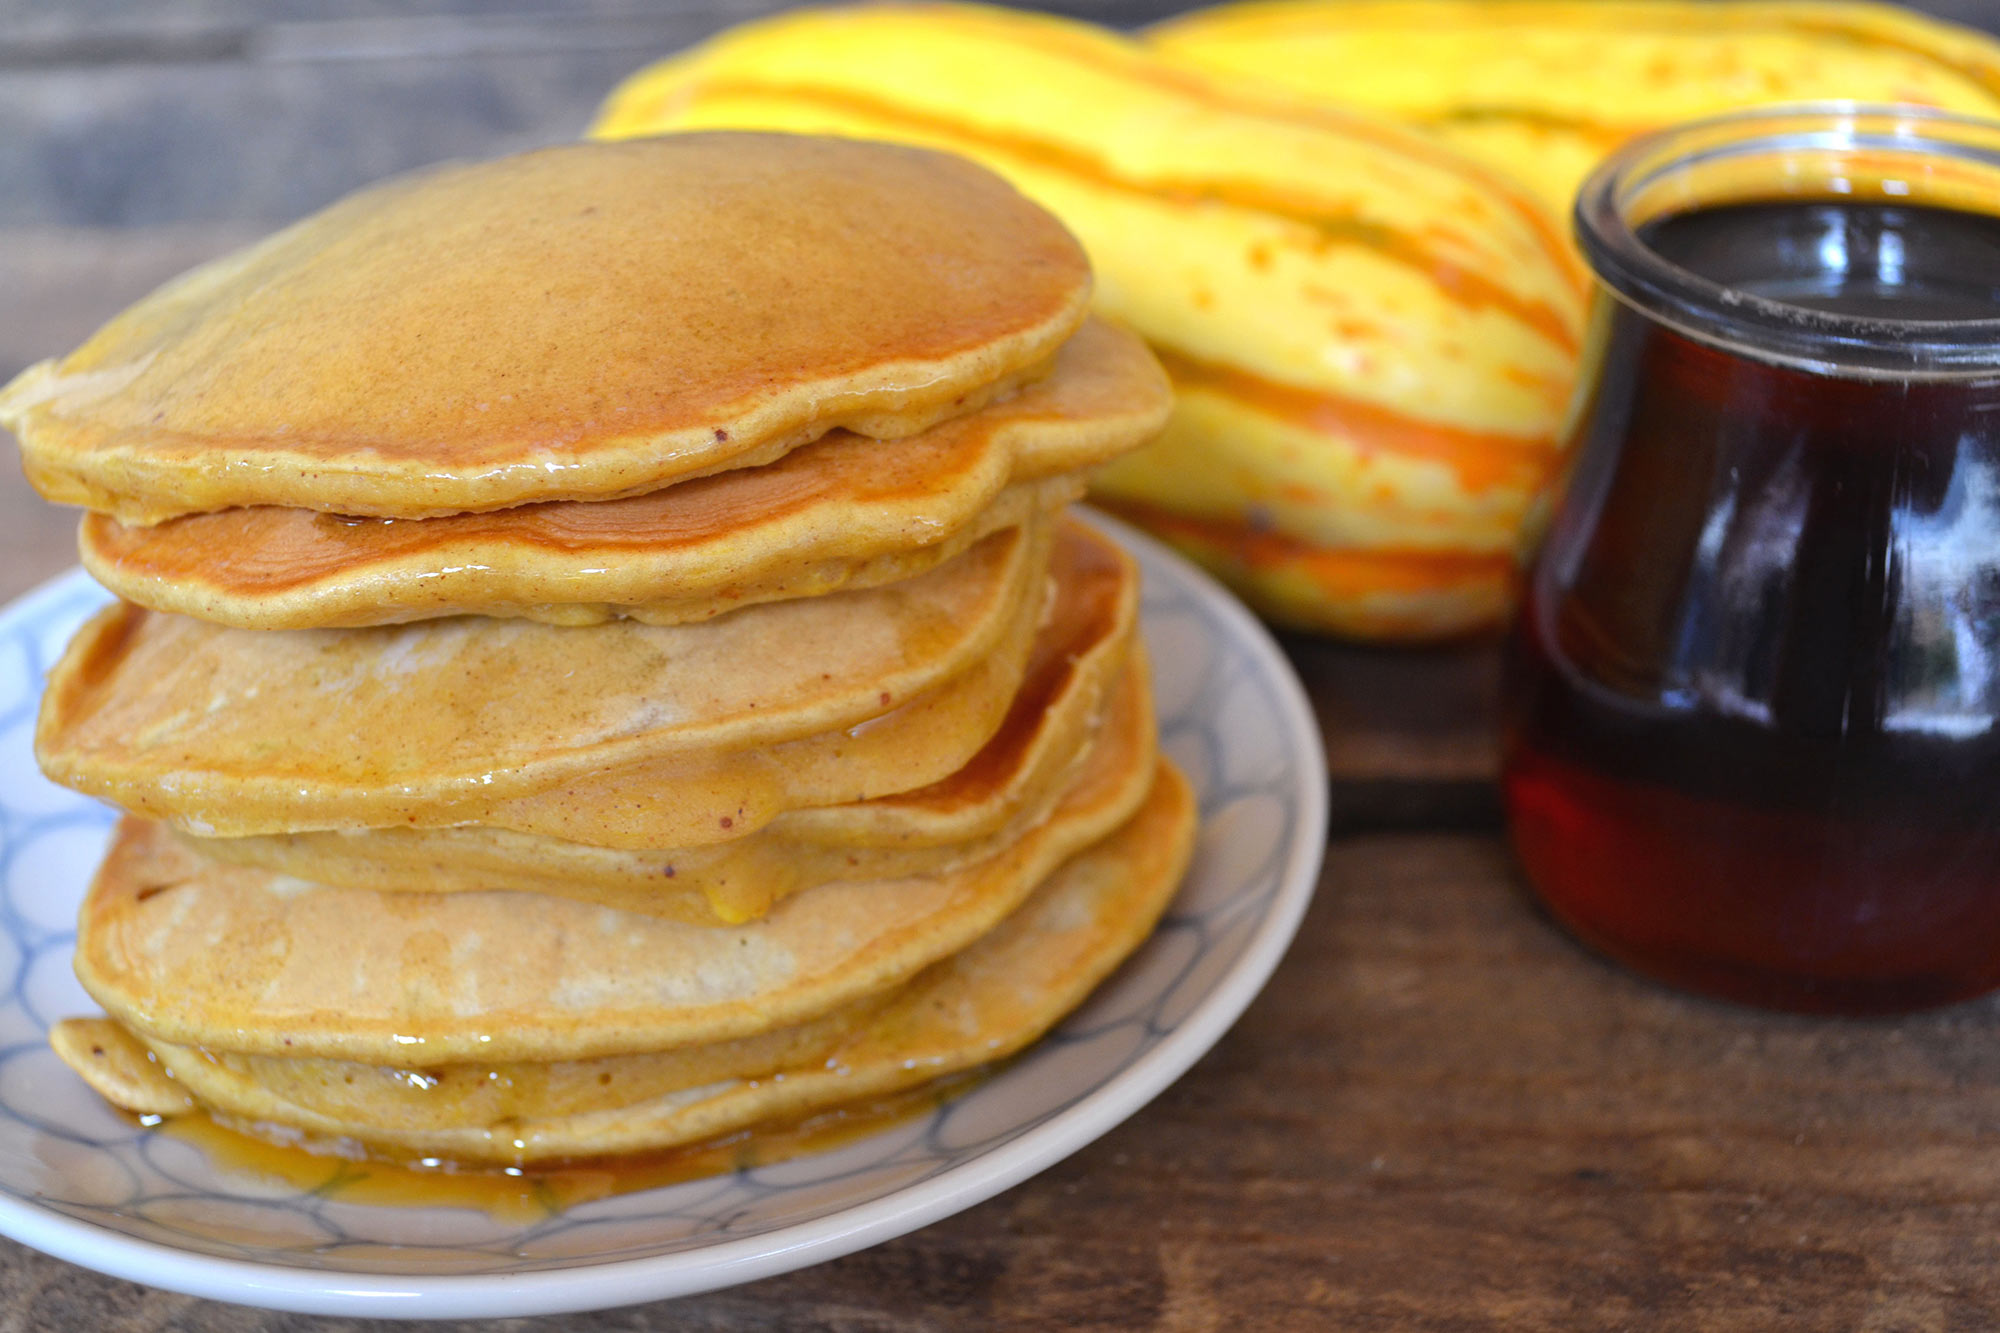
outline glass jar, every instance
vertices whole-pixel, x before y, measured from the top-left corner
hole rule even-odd
[[[1565,476],[1508,650],[1503,781],[1511,834],[1522,867],[1546,905],[1583,940],[1644,973],[1695,991],[1753,1004],[1824,1013],[1874,1014],[1946,1004],[2000,987],[2000,216],[2000,125],[1910,108],[1809,106],[1722,117],[1633,142],[1596,172],[1576,204],[1576,235],[1600,282]]]

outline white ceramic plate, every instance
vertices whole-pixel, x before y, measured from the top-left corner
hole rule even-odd
[[[428,1317],[514,1316],[608,1307],[723,1287],[823,1261],[912,1230],[991,1197],[1072,1153],[1140,1109],[1214,1044],[1264,984],[1292,937],[1319,872],[1327,813],[1322,748],[1311,712],[1291,668],[1263,629],[1211,580],[1153,542],[1106,521],[1145,566],[1143,621],[1155,671],[1164,744],[1198,790],[1203,824],[1191,873],[1156,934],[1084,1007],[1004,1072],[929,1115],[818,1156],[598,1201],[532,1224],[504,1223],[474,1209],[370,1206],[344,1202],[217,1166],[183,1140],[138,1129],[106,1107],[48,1051],[44,1034],[55,1019],[96,1011],[70,973],[74,913],[113,819],[108,810],[43,780],[30,757],[33,722],[44,673],[78,622],[105,598],[79,569],[0,611],[0,975],[11,979],[0,997],[0,1232],[46,1252],[114,1275],[205,1297],[322,1314]]]

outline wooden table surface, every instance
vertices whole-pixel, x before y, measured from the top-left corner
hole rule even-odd
[[[599,1315],[484,1326],[528,1329],[1766,1329],[1973,1330],[2000,1327],[2000,1010],[1990,1002],[1893,1022],[1839,1023],[1766,1015],[1685,998],[1623,974],[1576,946],[1530,905],[1505,850],[1492,783],[1495,658],[1490,643],[1411,653],[1293,640],[1287,645],[1317,704],[1333,780],[1333,831],[1317,899],[1271,986],[1215,1051],[1133,1120],[1042,1176],[944,1222],[848,1258],[732,1291]],[[761,3],[632,12],[586,2],[508,25],[456,16],[451,0],[403,22],[295,23],[280,0],[229,9],[186,0],[133,27],[0,9],[0,181],[42,165],[38,196],[0,192],[0,377],[73,339],[157,280],[366,178],[415,160],[572,134],[598,91],[633,66]],[[0,1240],[0,1331],[386,1329],[387,1323],[288,1316],[194,1300],[107,1279]],[[70,565],[73,516],[40,503],[10,466],[0,468],[0,598]],[[136,186],[136,141],[154,174],[216,177],[213,155],[266,161],[259,188]],[[382,124],[445,95],[457,120],[391,136]],[[1091,11],[1126,19],[1158,10],[1111,0]],[[1961,0],[1960,17],[1994,17]]]

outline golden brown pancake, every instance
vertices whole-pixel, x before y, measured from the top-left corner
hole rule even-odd
[[[541,893],[698,924],[737,924],[761,916],[778,900],[811,884],[946,873],[995,854],[1045,817],[1074,782],[1087,781],[1090,770],[1148,764],[1157,739],[1142,651],[1119,636],[1083,644],[1045,634],[1000,732],[965,767],[929,787],[864,803],[790,812],[747,836],[696,847],[621,851],[487,828],[351,830],[248,838],[187,838],[203,856],[330,886],[415,893],[515,890]]]
[[[920,574],[988,533],[1080,496],[1085,470],[1154,435],[1170,410],[1170,391],[1152,356],[1135,336],[1091,320],[1063,347],[1052,374],[1006,401],[945,422],[893,446],[839,430],[764,467],[730,471],[617,501],[547,503],[421,520],[371,519],[265,506],[183,517],[145,528],[96,514],[84,518],[80,543],[86,567],[111,591],[141,605],[244,628],[279,629],[386,624],[460,613],[524,616],[562,624],[588,624],[624,614],[656,624],[701,619],[744,605],[878,584]]]
[[[128,1109],[172,1115],[197,1102],[238,1123],[360,1142],[390,1156],[444,1155],[463,1162],[523,1162],[668,1147],[875,1096],[1012,1054],[1069,1012],[1143,939],[1169,900],[1185,866],[1194,827],[1193,801],[1178,774],[1163,764],[1148,801],[1121,829],[1057,869],[1023,905],[983,936],[899,988],[790,1028],[667,1051],[529,1063],[368,1063],[247,1055],[170,1043],[108,1020],[71,1020],[52,1034],[59,1053],[103,1095]]]
[[[1023,679],[1030,646],[1024,634],[957,679],[861,726],[703,761],[671,761],[583,778],[556,791],[490,804],[478,816],[479,823],[599,847],[631,849],[702,845],[745,835],[789,811],[807,814],[820,807],[864,803],[938,782],[968,763],[1001,727]],[[1080,654],[1098,642],[1131,636],[1137,618],[1138,570],[1117,545],[1078,524],[1066,525],[1052,560],[1051,596],[1037,641],[1067,642]]]
[[[946,695],[958,679],[986,678],[998,705],[982,734],[918,786],[956,768],[990,736],[1018,682],[1046,596],[1043,523],[997,533],[958,559],[914,580],[827,597],[768,604],[696,626],[651,626],[623,620],[579,628],[465,617],[391,628],[265,632],[230,629],[117,604],[84,627],[52,674],[37,733],[37,757],[52,779],[207,835],[291,832],[317,828],[475,822],[504,807],[570,809],[580,793],[671,770],[705,781],[720,760],[810,737],[839,736]],[[1078,531],[1064,546],[1091,542]]]
[[[246,249],[194,270],[139,301],[66,357],[31,367],[0,392],[0,421],[19,437],[29,478],[46,497],[141,522],[253,504],[410,519],[535,502],[627,496],[723,468],[765,463],[837,426],[882,440],[914,434],[1036,376],[1085,315],[1089,270],[1078,244],[1052,217],[990,172],[949,154],[850,140],[719,131],[610,144],[583,143],[416,173],[362,191]]]
[[[765,918],[738,926],[695,926],[543,895],[499,892],[419,895],[330,888],[202,859],[156,822],[123,820],[81,912],[75,958],[77,977],[109,1014],[150,1038],[214,1050],[417,1066],[489,1059],[505,1061],[585,1058],[733,1039],[811,1020],[841,1005],[894,986],[991,929],[1063,861],[1120,826],[1144,800],[1154,774],[1137,762],[1073,786],[1049,818],[992,858],[949,874],[815,886],[784,899]]]

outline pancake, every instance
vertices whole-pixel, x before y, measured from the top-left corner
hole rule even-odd
[[[786,898],[758,921],[733,927],[692,925],[542,895],[498,892],[420,895],[331,888],[202,859],[157,823],[129,818],[122,822],[81,912],[74,964],[81,983],[107,1012],[147,1038],[212,1050],[419,1067],[456,1062],[576,1059],[730,1040],[800,1023],[896,985],[993,928],[1062,862],[1125,822],[1152,786],[1153,770],[1136,761],[1072,786],[1051,816],[993,858],[950,874],[816,886]]]
[[[425,893],[506,890],[536,892],[699,924],[737,924],[764,915],[777,900],[812,884],[946,873],[995,854],[1047,816],[1068,788],[1095,769],[1148,762],[1157,742],[1143,652],[1123,637],[1104,637],[1076,652],[1070,639],[1043,636],[1025,682],[998,733],[963,769],[928,787],[875,801],[787,813],[750,835],[695,848],[619,851],[487,828],[354,830],[252,838],[188,838],[197,851],[211,858],[335,887]]]
[[[763,467],[735,470],[621,500],[547,503],[415,521],[370,519],[267,506],[188,516],[146,528],[86,515],[79,538],[85,564],[107,589],[138,604],[244,628],[279,629],[386,624],[453,614],[518,615],[555,623],[585,625],[623,614],[655,624],[703,619],[744,605],[905,579],[951,557],[980,537],[1078,497],[1085,482],[1075,472],[1106,461],[1158,432],[1172,401],[1164,375],[1141,341],[1102,322],[1090,321],[1061,349],[1052,374],[1002,403],[945,422],[892,447],[840,430]]]
[[[53,780],[206,835],[292,832],[317,828],[473,822],[506,807],[573,809],[579,792],[603,790],[633,776],[706,775],[731,756],[805,737],[836,736],[948,693],[957,678],[980,679],[997,701],[985,731],[918,786],[956,768],[990,736],[1014,690],[1047,599],[1045,524],[998,532],[957,560],[903,584],[754,607],[698,626],[651,626],[625,620],[578,628],[469,617],[374,629],[241,631],[116,603],[84,626],[52,673],[37,732],[37,758]],[[1100,541],[1077,533],[1065,545]]]
[[[905,987],[798,1027],[681,1051],[529,1064],[380,1065],[209,1052],[135,1035],[111,1020],[70,1020],[51,1036],[64,1059],[107,1098],[131,1110],[171,1114],[198,1103],[269,1134],[273,1125],[366,1144],[375,1151],[404,1159],[436,1154],[462,1162],[516,1163],[664,1148],[870,1098],[1013,1054],[1069,1012],[1145,937],[1172,895],[1188,858],[1196,813],[1184,782],[1163,764],[1148,801],[1123,828],[1062,866],[1021,907],[982,937],[919,974]]]
[[[867,802],[937,783],[966,765],[1001,727],[1024,677],[1029,645],[1023,640],[991,655],[966,675],[861,726],[774,746],[756,748],[702,761],[667,761],[583,778],[557,791],[486,805],[476,823],[604,848],[641,849],[703,845],[744,836],[788,812]],[[1137,618],[1138,572],[1129,557],[1112,542],[1078,525],[1066,525],[1051,562],[1053,593],[1037,642],[1068,643],[1077,654],[1104,640],[1130,637]]]
[[[631,496],[722,468],[761,464],[838,426],[881,440],[914,434],[1036,377],[1085,315],[1091,287],[1085,255],[1059,223],[989,171],[947,154],[852,140],[721,132],[556,147],[483,163],[447,165],[370,187],[248,248],[196,269],[139,301],[66,357],[33,365],[0,392],[0,422],[19,436],[28,477],[43,495],[139,523],[254,504],[406,519],[487,510],[536,501]]]

